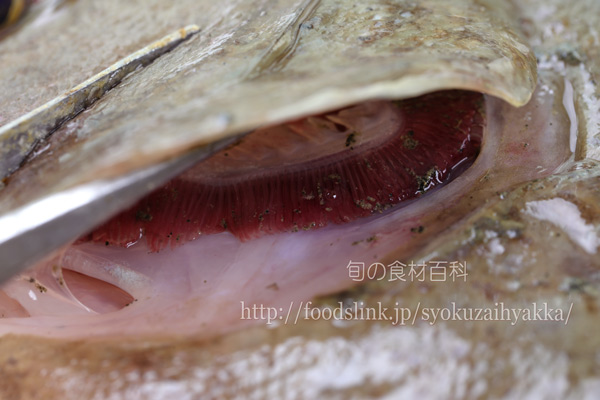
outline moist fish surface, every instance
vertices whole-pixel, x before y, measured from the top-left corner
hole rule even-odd
[[[570,79],[571,74],[597,74],[591,62],[561,69],[559,60],[541,66],[538,90],[534,93],[533,53],[509,21],[509,3],[486,2],[379,3],[359,8],[333,2],[280,5],[283,13],[257,6],[246,22],[205,18],[216,25],[208,33],[129,78],[92,108],[49,137],[50,146],[8,181],[0,200],[5,212],[32,199],[99,176],[109,176],[155,161],[194,143],[383,98],[396,100],[446,88],[470,89],[502,97],[514,105],[529,104],[518,109],[494,97],[485,96],[486,123],[480,154],[472,166],[449,183],[407,204],[344,224],[331,224],[313,231],[283,232],[241,242],[226,231],[149,254],[142,241],[127,248],[85,242],[64,250],[58,257],[71,266],[71,283],[75,273],[121,287],[133,300],[113,290],[111,297],[118,310],[86,308],[81,293],[74,294],[69,308],[57,297],[38,300],[55,292],[39,282],[58,282],[52,262],[14,280],[24,295],[9,309],[23,315],[1,321],[2,391],[32,398],[41,388],[51,397],[161,398],[167,395],[218,397],[252,396],[368,398],[426,393],[433,398],[525,395],[575,397],[595,392],[594,361],[588,350],[598,348],[594,338],[584,334],[594,329],[594,269],[597,264],[593,246],[581,247],[576,227],[593,235],[598,223],[594,190],[598,167],[593,161],[575,162],[591,149],[580,145],[592,136],[589,120],[594,98],[589,87]],[[270,324],[243,318],[243,304],[301,310],[299,300],[314,313],[360,304],[408,310],[444,308],[526,307],[536,302],[569,312],[569,298],[573,303],[570,322],[440,321],[423,320],[394,327],[387,320],[336,320],[298,318],[299,323]],[[353,281],[348,274],[349,261],[410,264],[411,260],[431,271],[432,262],[464,262],[468,267],[466,282],[383,280],[369,283]],[[557,196],[575,225],[565,226],[535,211]],[[574,109],[581,122],[588,115],[585,137],[570,147]],[[265,26],[280,28],[271,40],[257,41],[254,32]],[[169,304],[151,299],[176,287]],[[86,8],[86,1],[61,8],[66,19],[75,7]],[[538,29],[534,20],[526,31],[535,45]],[[533,15],[528,2],[519,7],[521,15]],[[48,311],[64,316],[41,317]],[[145,314],[145,321],[130,318]]]

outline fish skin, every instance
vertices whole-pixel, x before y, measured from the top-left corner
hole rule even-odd
[[[531,182],[502,194],[509,201],[496,201],[480,210],[471,221],[484,220],[500,211],[520,220],[525,236],[544,243],[542,249],[556,249],[543,263],[526,265],[519,271],[480,257],[479,251],[489,249],[489,242],[462,242],[456,238],[440,237],[439,241],[449,244],[439,250],[449,258],[458,254],[477,266],[466,288],[450,284],[428,287],[388,284],[367,285],[344,296],[375,301],[397,295],[408,305],[427,298],[430,306],[446,306],[450,299],[474,306],[490,303],[499,296],[514,305],[547,299],[563,306],[570,295],[575,303],[573,318],[567,325],[521,324],[513,327],[499,323],[449,323],[444,325],[391,327],[384,324],[361,322],[344,329],[325,321],[268,329],[261,327],[208,341],[128,342],[43,340],[32,337],[5,336],[0,342],[0,393],[7,398],[37,398],[42,391],[49,398],[161,398],[166,396],[224,398],[242,395],[262,397],[292,394],[299,398],[314,398],[315,393],[322,398],[370,398],[382,395],[397,396],[426,393],[431,398],[475,398],[484,395],[500,397],[504,395],[573,398],[596,395],[599,382],[593,374],[596,363],[593,350],[599,347],[597,336],[588,333],[597,331],[597,278],[593,273],[598,267],[597,257],[589,257],[565,234],[549,236],[548,232],[562,233],[559,229],[511,211],[512,205],[523,205],[523,200],[536,201],[555,197],[559,191],[582,210],[587,223],[598,229],[598,165],[592,161],[584,161],[577,169],[537,181],[538,190],[532,190]],[[584,0],[563,5],[553,2],[556,12],[539,26],[540,31],[555,18],[564,17],[575,22],[579,17],[572,10],[585,10],[595,3]],[[507,256],[521,254],[531,245],[526,241],[513,241],[507,236],[498,236]],[[477,229],[482,233],[491,228],[506,232],[497,218]],[[532,14],[539,1],[523,2],[526,11]],[[583,52],[596,66],[600,60],[591,53]],[[573,256],[568,263],[563,257],[552,258],[553,254]],[[575,94],[583,93],[583,87],[575,82]],[[526,281],[515,291],[515,278]],[[585,13],[592,21],[599,14]],[[324,301],[335,304],[336,297]]]
[[[338,108],[377,97],[396,99],[448,88],[462,88],[494,94],[516,105],[526,103],[534,89],[536,78],[534,55],[502,15],[471,7],[469,1],[463,0],[443,12],[437,9],[449,3],[441,0],[431,0],[416,8],[406,2],[390,5],[385,2],[369,11],[368,7],[353,11],[337,1],[321,1],[310,16],[303,14],[302,3],[289,0],[266,12],[270,3],[262,0],[249,6],[248,14],[235,2],[236,12],[224,19],[223,8],[207,9],[197,24],[202,30],[190,40],[132,76],[100,99],[93,108],[52,135],[74,138],[73,142],[53,150],[51,157],[20,186],[15,178],[6,188],[11,194],[0,194],[0,212],[5,212],[47,194],[94,179],[119,175],[181,153],[190,147],[265,125]],[[61,34],[59,23],[48,22],[44,27],[56,35],[56,44],[71,39],[72,30],[89,20],[72,20],[65,5],[56,16],[75,25]],[[25,61],[10,40],[2,43],[16,65]],[[82,36],[80,47],[85,48],[98,41],[97,31],[80,28],[94,37]],[[293,53],[288,49],[286,32],[300,29]],[[74,3],[73,14],[80,15],[86,1]],[[23,37],[12,38],[17,44],[34,33],[23,31]],[[136,15],[136,8],[120,8],[120,15],[129,12]],[[14,82],[19,80],[4,74],[0,82]],[[102,4],[102,13],[108,13],[111,9],[109,2]],[[97,49],[100,55],[112,48],[108,44]],[[462,13],[471,23],[466,25],[455,13]],[[289,55],[281,61],[273,55],[283,52]],[[401,12],[408,12],[398,24],[396,15]],[[372,40],[361,40],[366,29]],[[329,26],[341,26],[335,35]],[[45,72],[39,79],[48,82]],[[308,18],[304,26],[299,17]],[[144,37],[142,29],[137,42]]]
[[[570,8],[555,0],[543,4],[541,8],[535,0],[528,0],[524,2],[513,2],[522,16],[522,27],[540,62],[540,71],[548,71],[563,77],[575,87],[575,97],[578,138],[576,159],[592,158],[590,159],[600,159],[600,87],[597,83],[600,78],[600,33],[598,29],[598,15],[600,11],[600,4],[592,0],[575,1]]]

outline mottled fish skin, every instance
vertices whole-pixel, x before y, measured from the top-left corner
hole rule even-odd
[[[411,2],[352,9],[336,1],[320,2],[311,15],[304,14],[304,7],[313,3],[289,0],[273,5],[265,0],[254,3],[231,1],[226,8],[207,3],[182,4],[170,11],[180,22],[164,34],[193,22],[202,30],[194,38],[142,70],[106,95],[88,112],[56,132],[58,136],[76,136],[76,143],[61,146],[62,158],[55,150],[54,159],[38,173],[39,179],[8,195],[0,196],[0,213],[33,199],[93,179],[114,176],[164,159],[195,145],[265,125],[338,108],[376,97],[395,99],[448,88],[462,88],[496,95],[515,105],[527,103],[536,82],[535,57],[500,9],[471,7],[468,0],[449,7],[446,1],[432,0],[415,8]],[[33,76],[28,77],[11,67],[0,72],[0,83],[8,89],[2,93],[3,117],[7,122],[25,112],[18,102],[3,99],[34,97],[36,106],[51,92],[58,93],[71,87],[53,87],[49,81],[61,86],[75,78],[80,82],[90,76],[80,72],[106,67],[108,59],[118,59],[112,47],[126,54],[151,42],[150,37],[162,37],[168,18],[151,29],[140,20],[158,6],[117,5],[119,18],[129,14],[141,26],[136,30],[116,24],[110,35],[88,19],[85,9],[87,2],[83,0],[58,9],[52,19],[18,32],[18,37],[0,43],[0,51],[11,56],[9,66],[28,63],[41,51],[31,38],[41,30],[54,38],[43,51],[54,52],[72,45],[73,29],[86,32],[77,36],[82,48],[96,47],[96,51],[81,61],[78,53],[65,51],[56,63],[44,63],[43,72],[34,77],[47,84],[34,93],[21,93]],[[298,32],[296,49],[280,63],[273,55],[287,49],[289,31]],[[102,14],[116,13],[110,1],[96,6]],[[21,40],[35,44],[25,52],[15,44]],[[78,65],[77,72],[60,80],[69,69],[68,65]],[[278,63],[269,68],[261,64],[266,57]],[[456,13],[463,14],[471,24],[466,26]],[[367,31],[371,40],[360,40]],[[236,9],[225,17],[224,11]],[[123,36],[115,46],[114,39]]]
[[[320,301],[318,305],[335,307],[338,301],[362,301],[394,308],[397,302],[403,307],[494,307],[500,301],[513,308],[546,302],[549,307],[571,312],[569,323],[523,321],[513,326],[505,321],[472,322],[454,321],[431,324],[427,321],[396,327],[386,323],[363,321],[336,324],[322,319],[268,329],[261,326],[213,339],[182,339],[130,341],[88,341],[50,340],[30,336],[6,335],[0,342],[0,395],[7,398],[73,398],[223,398],[248,397],[341,398],[410,397],[447,398],[516,397],[577,399],[596,396],[600,383],[597,377],[598,323],[598,256],[581,243],[571,228],[527,211],[544,201],[568,202],[574,220],[597,237],[599,230],[598,163],[590,160],[567,164],[551,176],[534,178],[552,173],[517,161],[540,150],[532,141],[548,121],[533,129],[526,114],[509,121],[517,138],[505,149],[504,160],[515,167],[482,177],[482,184],[510,174],[532,181],[499,190],[482,190],[477,198],[467,202],[472,214],[432,240],[430,248],[419,248],[414,256],[423,260],[466,261],[470,268],[466,283],[423,283],[377,282]],[[542,65],[541,95],[534,98],[531,111],[544,102],[555,101],[558,118],[563,119],[557,136],[568,141],[570,127],[563,102],[564,76],[572,83],[579,135],[586,133],[587,150],[575,152],[578,157],[596,157],[597,113],[599,48],[594,41],[595,27],[600,26],[597,0],[578,0],[573,2],[528,0],[519,2],[518,14],[537,56],[552,62]],[[331,35],[323,21],[307,21],[322,32]],[[578,52],[565,52],[555,44],[570,45]],[[470,4],[476,8],[495,4],[489,0]],[[373,5],[370,17],[376,17],[380,3]],[[82,72],[66,70],[64,77]],[[414,235],[429,234],[428,223],[423,231]],[[32,107],[27,100],[16,107]],[[460,12],[452,14],[465,24]],[[458,1],[452,8],[471,3]],[[504,117],[507,106],[497,116]],[[562,162],[563,152],[555,160]],[[157,23],[167,24],[165,17]]]

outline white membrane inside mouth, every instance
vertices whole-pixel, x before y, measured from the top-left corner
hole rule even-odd
[[[248,175],[256,173],[264,175],[268,170],[275,174],[287,168],[305,168],[302,164],[318,162],[336,153],[345,154],[347,158],[359,151],[377,147],[403,130],[403,122],[396,106],[390,101],[371,101],[355,106],[317,116],[308,117],[275,126],[260,128],[241,139],[242,145],[235,144],[221,151],[181,176],[183,178],[208,180],[218,184],[224,184],[229,180],[248,179]]]

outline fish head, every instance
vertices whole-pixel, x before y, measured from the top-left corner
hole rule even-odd
[[[201,32],[132,74],[39,144],[0,192],[0,208],[6,214],[31,201],[100,179],[111,179],[184,153],[188,149],[252,130],[266,129],[334,115],[372,101],[393,102],[453,89],[483,93],[478,112],[485,120],[481,150],[473,165],[447,185],[392,211],[321,229],[263,236],[242,242],[226,232],[196,238],[178,247],[153,253],[133,240],[128,250],[86,242],[71,246],[15,279],[1,292],[4,311],[12,317],[0,319],[1,391],[32,397],[42,388],[49,397],[161,398],[167,395],[217,397],[290,395],[308,398],[346,396],[362,397],[454,394],[460,398],[509,390],[543,396],[553,389],[539,382],[568,380],[572,370],[594,362],[584,351],[595,344],[581,332],[594,329],[596,251],[598,243],[598,168],[593,138],[596,65],[592,46],[581,44],[582,56],[558,57],[547,27],[554,27],[551,12],[541,15],[533,0],[520,5],[493,1],[376,2],[366,6],[337,1],[180,2],[176,5],[164,3],[79,2],[39,2],[39,17],[0,43],[10,61],[0,77],[8,89],[0,114],[5,121],[16,119],[136,50],[188,24],[196,24]],[[583,391],[597,383],[584,371],[565,391]],[[101,303],[88,294],[103,281]],[[140,221],[150,222],[152,214],[134,212]],[[570,10],[553,4],[556,9],[574,19]]]

